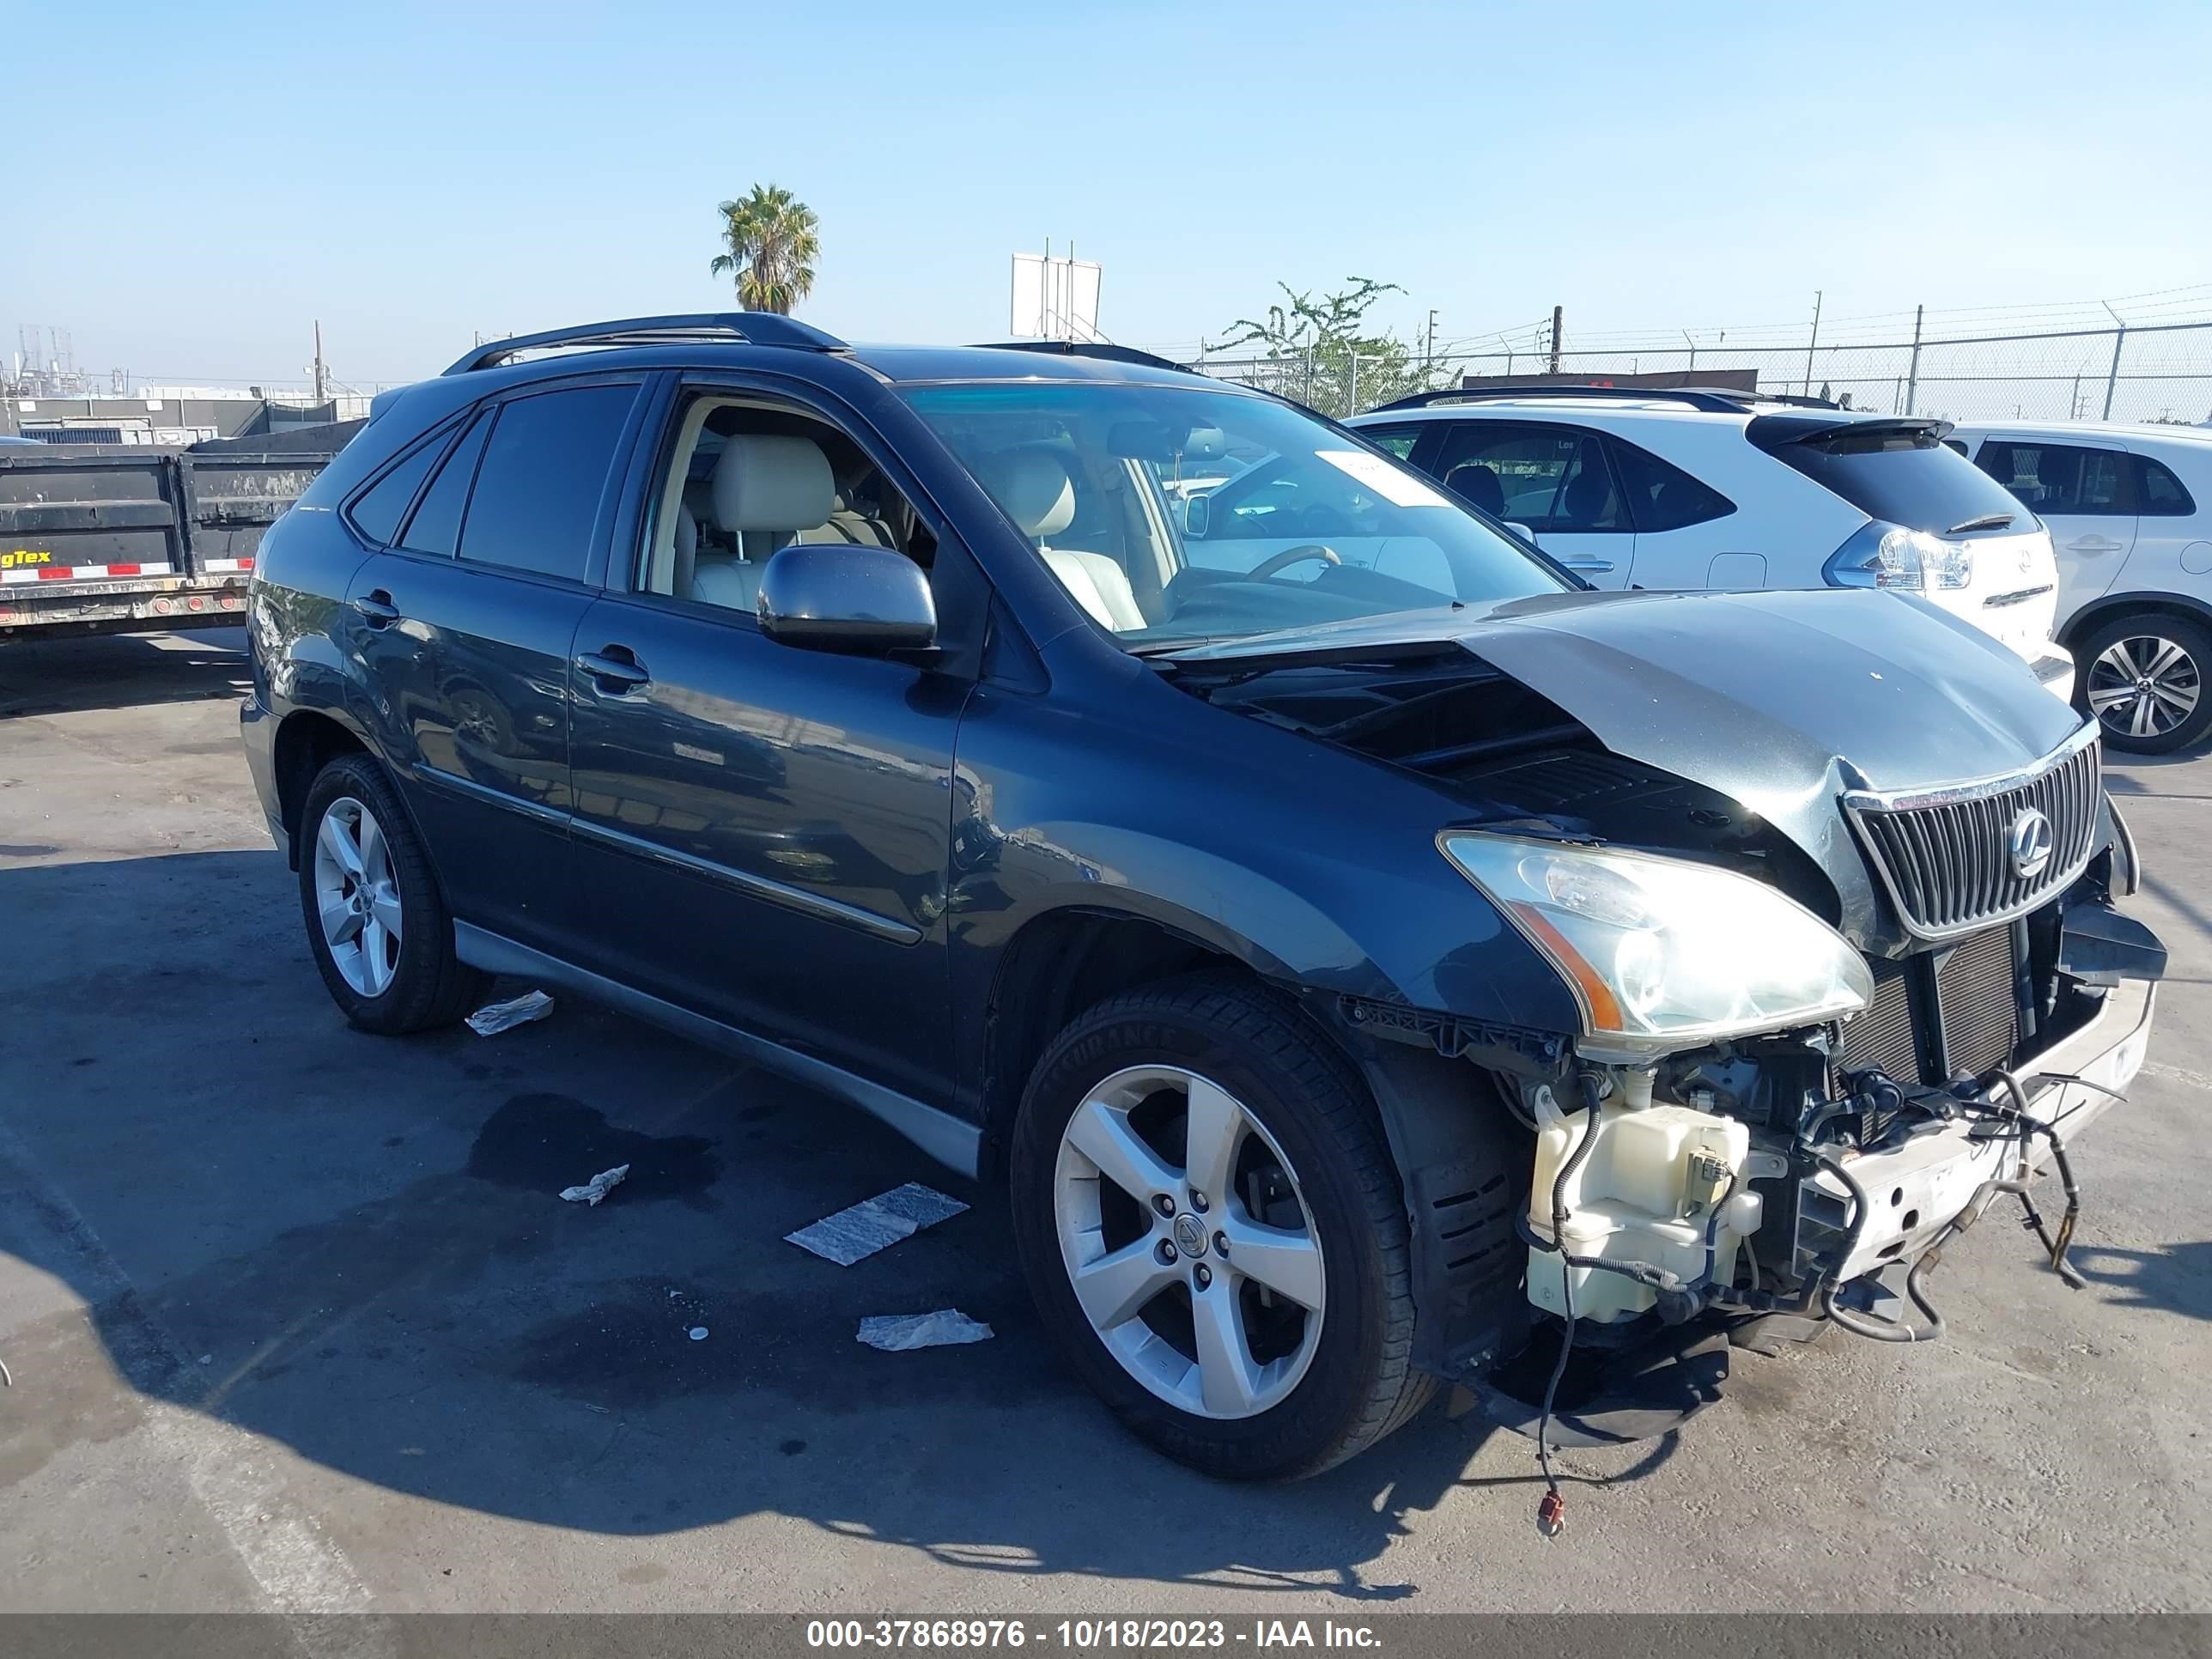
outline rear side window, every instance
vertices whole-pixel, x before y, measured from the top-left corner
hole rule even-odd
[[[380,547],[392,543],[406,510],[443,448],[443,435],[422,442],[353,501],[348,514],[356,530]]]
[[[1735,504],[1727,497],[1660,458],[1615,436],[1609,439],[1616,466],[1636,529],[1645,532],[1671,531],[1707,522],[1736,511]]]
[[[409,550],[447,557],[455,556],[462,517],[492,417],[489,412],[479,415],[449,456],[415,511],[402,537],[401,544]]]
[[[2196,505],[2185,486],[2169,469],[2151,458],[2138,455],[2133,458],[2137,468],[2137,511],[2145,516],[2187,516],[2196,512]]]
[[[1363,427],[1358,429],[1362,437],[1401,459],[1408,458],[1420,434],[1421,428],[1417,423],[1387,427]]]
[[[2081,446],[1993,441],[1982,446],[1975,464],[2023,503],[2042,515],[2126,515],[2134,513],[2129,485],[2129,455],[2122,451]]]
[[[573,580],[583,579],[598,510],[617,447],[635,397],[635,386],[618,385],[576,387],[518,398],[500,407],[483,448],[464,524],[459,550],[462,559]]]
[[[1772,448],[1778,458],[1878,521],[1942,536],[2001,534],[2030,528],[2021,502],[1990,477],[1925,429],[1902,431],[1892,425],[1860,436],[1849,434],[1811,441],[1783,441]]]
[[[1454,423],[1433,465],[1449,489],[1501,520],[1523,524],[1539,532],[1571,532],[1625,531],[1632,528],[1596,434],[1570,428],[1471,419]]]

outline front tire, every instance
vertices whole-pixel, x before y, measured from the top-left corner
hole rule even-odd
[[[489,983],[488,977],[460,963],[454,950],[453,925],[428,861],[397,795],[380,768],[367,756],[354,754],[331,760],[312,784],[301,813],[299,890],[311,953],[334,1001],[354,1025],[382,1035],[401,1035],[449,1024],[477,1004]]]
[[[2212,669],[2212,631],[2191,618],[2161,612],[2136,612],[2103,622],[2080,641],[2075,653],[2081,666],[2077,707],[2098,718],[2105,743],[2112,748],[2139,753],[2169,753],[2197,742],[2212,725],[2212,696],[2208,696],[2204,676]]]
[[[1434,1395],[1434,1381],[1411,1368],[1413,1318],[1407,1226],[1401,1183],[1358,1075],[1283,996],[1238,980],[1202,975],[1125,994],[1095,1006],[1054,1040],[1031,1075],[1009,1159],[1013,1214],[1024,1269],[1044,1323],[1073,1368],[1133,1431],[1171,1457],[1217,1477],[1249,1480],[1308,1477],[1350,1457],[1404,1423]]]

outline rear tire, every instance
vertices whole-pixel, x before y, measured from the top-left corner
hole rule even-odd
[[[1356,1454],[1409,1419],[1434,1395],[1436,1382],[1411,1366],[1414,1322],[1407,1224],[1400,1177],[1383,1143],[1371,1097],[1348,1062],[1279,994],[1231,977],[1189,977],[1114,998],[1085,1012],[1050,1045],[1030,1078],[1010,1150],[1012,1204],[1022,1265],[1044,1323],[1073,1368],[1133,1432],[1168,1455],[1213,1476],[1245,1481],[1311,1476]]]
[[[407,1034],[450,1024],[481,1001],[489,978],[460,962],[455,951],[453,924],[424,850],[384,771],[367,755],[348,754],[334,759],[318,775],[306,798],[300,830],[300,895],[310,950],[331,997],[351,1024],[380,1035]]]
[[[2171,753],[2199,741],[2212,725],[2212,698],[2204,679],[2212,670],[2212,631],[2191,618],[2166,612],[2138,611],[2107,619],[2081,637],[2074,647],[2078,667],[2077,708],[2098,717],[2104,742],[2112,749],[2148,754]]]

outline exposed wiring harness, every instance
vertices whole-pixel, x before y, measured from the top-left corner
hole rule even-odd
[[[1820,1291],[1821,1310],[1843,1330],[1874,1340],[1899,1343],[1934,1340],[1945,1333],[1945,1322],[1927,1296],[1926,1280],[1949,1242],[1972,1227],[1997,1195],[2009,1194],[2020,1200],[2027,1222],[2044,1247],[2050,1267],[2073,1289],[2086,1289],[2086,1281],[2066,1259],[2081,1210],[2081,1196],[2063,1140],[2053,1127],[2027,1112],[2024,1091],[2013,1072],[2000,1068],[1995,1074],[2009,1103],[2002,1109],[1978,1102],[1953,1102],[1960,1115],[1997,1127],[2021,1147],[2021,1167],[2014,1176],[1983,1182],[1954,1218],[1929,1243],[1906,1274],[1905,1292],[1928,1321],[1925,1329],[1844,1306],[1838,1299],[1844,1284],[1832,1279]],[[2033,1201],[2029,1146],[2037,1135],[2047,1141],[2067,1203],[2054,1237]],[[1819,1148],[1807,1148],[1816,1162],[1844,1186],[1853,1203],[1851,1225],[1838,1266],[1855,1255],[1870,1207],[1867,1194],[1841,1161]],[[2121,1092],[2072,1074],[2049,1074],[2054,1081],[2076,1084],[2121,1099]]]

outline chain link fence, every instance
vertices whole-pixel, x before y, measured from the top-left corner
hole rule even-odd
[[[1583,383],[1620,376],[1674,376],[1677,385],[1698,385],[1705,377],[1738,386],[1747,373],[1759,392],[1828,398],[1859,410],[1978,422],[2005,420],[2212,422],[2212,322],[1867,343],[1734,348],[1717,343],[1638,349],[1564,349],[1556,355],[1559,376]],[[1444,355],[1354,357],[1340,349],[1262,357],[1202,359],[1193,366],[1212,375],[1279,393],[1334,416],[1364,411],[1415,392],[1489,381],[1542,380],[1552,371],[1552,354],[1539,347]]]

